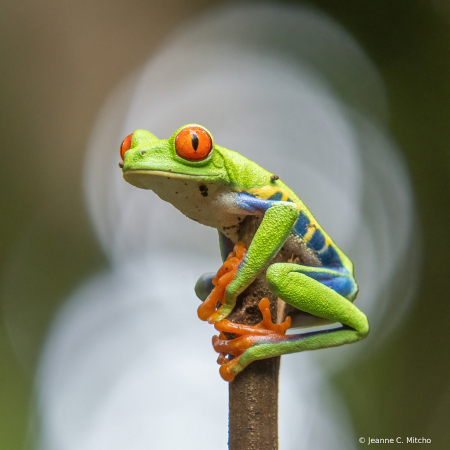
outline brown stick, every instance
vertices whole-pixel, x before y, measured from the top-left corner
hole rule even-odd
[[[229,390],[229,450],[278,450],[278,380],[280,357],[277,357],[253,362],[230,383]]]
[[[240,373],[236,377],[229,385],[229,450],[278,450],[278,384],[280,361],[280,357],[276,357],[253,362]],[[238,297],[235,308],[228,318],[232,322],[253,325],[258,323],[263,319],[258,307],[260,299],[268,297],[271,303],[272,322],[277,323],[277,297],[270,292],[266,283],[265,271]],[[240,238],[248,247],[259,223],[252,219],[248,219],[241,225]]]

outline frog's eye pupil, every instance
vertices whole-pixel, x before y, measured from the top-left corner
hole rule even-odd
[[[192,147],[196,152],[198,147],[199,141],[197,134],[194,132],[192,135]]]
[[[213,143],[212,138],[208,132],[203,128],[199,126],[187,126],[179,132],[175,139],[175,148],[178,156],[190,161],[200,161],[206,159],[210,154],[213,149]]]

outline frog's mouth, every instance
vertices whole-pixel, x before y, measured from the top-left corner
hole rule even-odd
[[[190,174],[173,172],[170,170],[166,171],[146,169],[128,169],[122,172],[124,180],[136,187],[143,189],[152,189],[155,180],[153,176],[179,179],[194,181],[199,180],[208,180],[213,181],[221,178],[221,174],[209,175]]]

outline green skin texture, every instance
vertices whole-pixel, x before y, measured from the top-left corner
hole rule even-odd
[[[160,140],[146,130],[136,130],[133,134],[130,150],[126,151],[123,166],[124,180],[137,187],[152,190],[164,200],[168,201],[190,218],[208,226],[212,226],[222,232],[224,226],[236,223],[236,216],[242,218],[249,214],[262,215],[260,212],[250,213],[239,208],[234,199],[238,193],[254,194],[260,190],[276,188],[282,188],[293,201],[279,201],[264,212],[262,221],[253,238],[246,256],[235,277],[226,290],[225,301],[214,318],[219,322],[233,310],[237,298],[263,270],[267,268],[267,279],[270,290],[279,298],[296,309],[313,315],[318,320],[313,324],[340,323],[344,326],[326,331],[293,335],[288,338],[258,342],[244,352],[231,370],[236,374],[253,361],[289,353],[333,347],[358,341],[367,336],[369,328],[366,316],[352,303],[357,293],[357,287],[353,277],[353,264],[316,222],[316,228],[320,229],[337,252],[355,287],[346,298],[306,274],[331,273],[336,276],[336,272],[313,262],[311,266],[284,262],[269,264],[292,234],[292,230],[301,210],[314,219],[312,215],[295,193],[279,180],[271,180],[272,174],[239,154],[214,144],[213,151],[203,161],[189,161],[178,155],[175,148],[175,139],[180,131],[187,126],[200,126],[192,124],[178,128],[169,139]],[[198,189],[201,184],[207,185],[210,196],[202,196]],[[238,237],[232,234],[227,236],[234,244]],[[180,188],[187,195],[181,199]]]

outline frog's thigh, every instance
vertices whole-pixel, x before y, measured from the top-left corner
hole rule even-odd
[[[298,309],[323,318],[328,319],[332,322],[339,322],[348,326],[333,329],[301,334],[292,335],[280,339],[264,340],[257,342],[243,353],[230,368],[235,375],[253,361],[290,353],[334,347],[355,342],[363,338],[368,334],[369,328],[366,316],[348,300],[329,287],[303,273],[306,267],[287,263],[272,264],[267,271],[267,277],[271,290],[281,299]]]
[[[267,271],[267,279],[271,290],[280,298],[287,303],[302,311],[330,320],[332,322],[339,322],[348,326],[365,336],[368,331],[368,327],[367,320],[364,314],[348,300],[337,292],[329,287],[313,278],[313,276],[319,276],[328,271],[333,272],[327,269],[314,268],[287,263],[272,264]],[[340,278],[336,275],[335,280]],[[309,272],[309,276],[305,274]]]
[[[286,263],[280,263],[271,265],[267,272],[267,277],[271,290],[280,298],[296,308],[314,315],[328,319],[333,322],[339,322],[346,325],[352,329],[342,327],[329,330],[293,335],[283,339],[275,339],[258,342],[244,352],[231,370],[237,374],[252,361],[290,353],[333,347],[355,342],[365,337],[369,329],[366,316],[360,311],[348,300],[330,288],[310,277],[302,273],[302,266]]]

